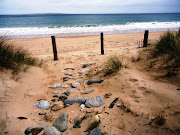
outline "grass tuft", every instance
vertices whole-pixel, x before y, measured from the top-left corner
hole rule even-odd
[[[10,44],[9,44],[7,39],[3,37],[0,37],[0,68],[3,69],[11,69],[12,71],[12,75],[15,76],[21,72],[22,71],[27,71],[27,69],[31,66],[38,66],[38,65],[42,66],[42,63],[39,64],[39,61],[35,58],[32,57],[27,51],[22,49],[23,48],[16,48]]]
[[[177,32],[171,32],[169,31],[163,34],[160,38],[160,39],[157,43],[152,51],[152,57],[156,58],[157,57],[161,56],[163,58],[163,62],[168,66],[165,67],[176,68],[180,67],[180,30]]]
[[[160,111],[160,112],[156,114],[155,120],[155,124],[159,126],[163,126],[165,123],[166,121],[165,116],[164,112],[165,113],[164,111]]]
[[[105,63],[103,67],[102,71],[104,74],[104,76],[116,73],[123,67],[122,64],[121,60],[118,60],[120,59],[116,56],[111,56]]]

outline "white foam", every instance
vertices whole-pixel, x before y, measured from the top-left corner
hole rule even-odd
[[[123,25],[110,25],[104,26],[98,25],[100,26],[84,27],[79,26],[71,27],[61,27],[57,28],[57,27],[52,28],[44,27],[30,27],[10,28],[0,28],[0,36],[6,36],[15,38],[28,37],[46,37],[51,35],[64,36],[84,35],[92,35],[100,33],[98,32],[103,32],[106,34],[126,33],[142,32],[147,29],[151,31],[164,31],[169,29],[170,30],[178,30],[180,27],[180,22],[144,22],[142,23],[130,23]]]

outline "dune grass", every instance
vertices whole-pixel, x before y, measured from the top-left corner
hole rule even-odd
[[[14,76],[18,74],[19,72],[23,71],[25,72],[31,66],[39,66],[37,65],[41,64],[37,59],[32,57],[30,53],[25,50],[24,50],[21,48],[17,48],[8,43],[8,40],[6,38],[2,37],[0,37],[0,66],[1,70],[5,69],[9,69],[12,70],[12,75]]]
[[[165,33],[161,36],[159,41],[156,44],[151,54],[153,58],[159,57],[159,56],[163,58],[163,62],[167,65],[167,67],[175,68],[179,68],[180,66],[180,30],[177,32],[171,32],[169,31]]]
[[[112,56],[104,63],[102,71],[104,73],[104,77],[105,76],[116,73],[123,67],[122,64],[121,60],[116,56]]]

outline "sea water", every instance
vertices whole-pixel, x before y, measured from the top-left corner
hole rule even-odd
[[[152,14],[42,14],[20,15],[0,15],[0,36],[5,36],[11,38],[20,38],[43,37],[48,37],[53,35],[56,36],[69,36],[92,35],[96,35],[100,33],[100,32],[104,32],[104,34],[132,33],[144,32],[144,30],[148,30],[151,32],[157,32],[171,30],[178,30],[180,27],[180,13],[160,13],[156,14],[154,13]]]

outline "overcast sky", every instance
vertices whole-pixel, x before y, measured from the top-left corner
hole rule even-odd
[[[0,0],[0,14],[20,14],[41,13],[163,13],[176,12],[180,12],[180,0]]]

